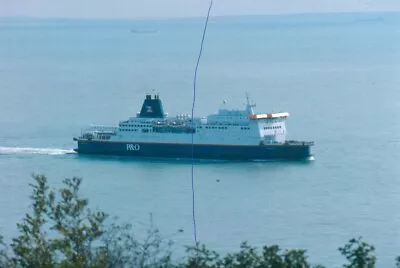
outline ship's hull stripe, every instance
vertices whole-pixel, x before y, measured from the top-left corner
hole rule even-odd
[[[304,145],[264,145],[260,146],[248,145],[218,145],[194,144],[194,157],[201,159],[230,159],[234,160],[259,159],[303,159],[311,156],[310,151],[310,146]],[[174,158],[192,158],[192,144],[186,144],[165,143],[125,142],[93,141],[78,140],[78,148],[74,151],[85,154],[94,154],[113,155],[126,156],[149,157]]]
[[[96,143],[119,143],[126,144],[137,143],[142,144],[163,145],[179,145],[192,146],[192,144],[190,143],[186,143],[164,142],[145,142],[139,141],[141,142],[125,141],[115,141],[99,140],[95,140],[77,139],[77,141],[87,143],[85,142]],[[195,146],[225,146],[232,147],[230,146],[239,147],[259,147],[259,145],[239,144],[221,144],[201,143],[195,143]],[[309,146],[314,144],[306,141],[304,142],[291,143],[290,146]],[[273,143],[269,144],[264,145],[266,146],[280,146],[287,145],[280,143]]]

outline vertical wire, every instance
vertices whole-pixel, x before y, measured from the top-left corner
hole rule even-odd
[[[198,242],[197,241],[197,230],[195,212],[195,198],[194,175],[194,136],[196,128],[195,129],[194,120],[194,111],[196,99],[196,93],[197,73],[200,61],[202,54],[204,41],[207,29],[210,13],[212,7],[213,1],[214,0],[210,0],[210,3],[205,23],[202,37],[201,42],[200,51],[198,56],[195,70],[194,74],[193,91],[193,98],[191,114],[192,136],[191,135],[192,155],[191,175],[192,197],[192,215],[194,235],[194,240],[197,247]]]

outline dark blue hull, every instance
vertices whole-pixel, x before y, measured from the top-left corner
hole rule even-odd
[[[295,143],[259,145],[194,145],[194,158],[201,159],[232,160],[264,160],[305,159],[311,156],[310,149],[312,143],[302,142]],[[88,154],[145,157],[170,158],[192,158],[192,144],[158,143],[150,143],[138,142],[138,143],[83,140],[77,140],[78,148],[74,150],[79,153]]]

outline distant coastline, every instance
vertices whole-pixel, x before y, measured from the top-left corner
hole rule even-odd
[[[282,18],[299,17],[340,16],[366,16],[365,20],[373,20],[382,19],[381,16],[400,15],[400,10],[398,11],[371,11],[363,12],[359,11],[335,12],[317,12],[291,13],[269,14],[248,14],[226,15],[213,15],[211,20],[217,20],[249,18],[266,18],[264,17],[275,18],[280,17]],[[48,20],[57,21],[106,21],[116,21],[125,22],[134,21],[138,22],[153,21],[184,21],[203,20],[203,16],[189,16],[185,17],[181,16],[173,17],[167,17],[125,18],[99,18],[95,17],[91,18],[79,17],[46,17],[12,16],[0,16],[0,23],[17,22],[48,21]]]

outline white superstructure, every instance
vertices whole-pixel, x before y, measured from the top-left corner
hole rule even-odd
[[[219,109],[217,113],[209,115],[204,118],[194,118],[193,123],[191,121],[191,117],[187,115],[178,115],[174,117],[170,117],[164,113],[161,101],[157,95],[153,96],[147,95],[142,108],[141,112],[125,121],[121,121],[118,126],[113,127],[101,126],[93,126],[83,131],[82,137],[91,140],[101,140],[129,142],[174,143],[187,144],[192,142],[192,133],[195,144],[241,145],[276,144],[286,142],[286,133],[285,120],[290,114],[286,113],[255,114],[252,108],[256,106],[250,102],[247,97],[247,104],[244,110],[239,110]]]

